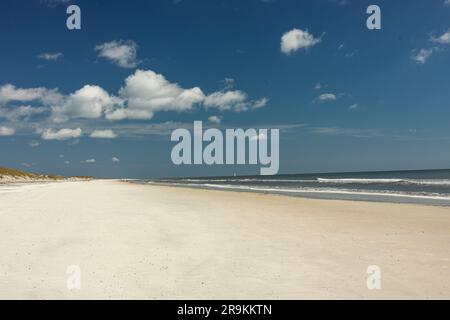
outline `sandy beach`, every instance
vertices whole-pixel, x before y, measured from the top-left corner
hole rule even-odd
[[[0,188],[0,299],[317,299],[416,299],[421,298],[450,299],[450,207],[307,199],[282,196],[140,185],[116,181],[93,181],[89,182],[65,182],[44,184],[2,192]],[[79,266],[81,273],[81,290],[67,289],[67,266]],[[367,289],[367,267],[377,265],[381,271],[381,290]]]

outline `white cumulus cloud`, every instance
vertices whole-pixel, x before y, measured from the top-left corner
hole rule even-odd
[[[184,112],[192,110],[197,106],[207,108],[215,108],[221,111],[232,111],[239,112],[257,109],[266,106],[268,102],[267,97],[256,100],[250,100],[245,92],[238,90],[231,90],[235,82],[230,78],[226,79],[222,90],[205,95],[200,87],[185,88],[175,82],[171,82],[162,75],[150,70],[137,70],[125,79],[125,83],[116,95],[110,94],[100,86],[94,85],[86,85],[70,94],[61,94],[58,89],[36,88],[18,88],[11,84],[0,86],[0,118],[8,119],[12,122],[26,121],[35,116],[37,120],[45,119],[57,123],[65,123],[75,119],[104,119],[116,121],[128,119],[137,120],[150,120],[156,112]],[[17,102],[21,102],[26,105],[17,106]],[[81,126],[77,123],[70,126]]]
[[[15,134],[15,129],[13,128],[2,126],[0,126],[0,136],[11,136]]]
[[[46,105],[56,104],[62,100],[62,96],[57,89],[49,89],[41,87],[35,88],[29,88],[25,89],[21,88],[17,88],[13,85],[7,84],[0,87],[0,103],[6,103],[12,101],[18,101],[22,102],[33,101],[38,101]]]
[[[122,100],[114,96],[110,96],[105,90],[98,86],[92,85],[85,85],[84,87],[67,97],[62,105],[57,105],[52,108],[52,117],[55,122],[65,122],[73,118],[79,118],[92,119],[101,118],[106,110],[112,109],[116,105],[122,105]]]
[[[297,51],[297,50],[310,48],[322,41],[320,38],[316,38],[310,33],[306,29],[306,31],[299,29],[295,28],[290,31],[284,33],[281,39],[281,51],[285,54],[290,54]]]
[[[170,82],[162,75],[150,70],[146,71],[138,70],[125,80],[125,85],[120,91],[120,96],[127,101],[127,109],[118,108],[108,113],[107,118],[113,120],[120,120],[128,118],[135,119],[148,119],[152,118],[154,113],[160,111],[184,111],[192,109],[194,105],[203,101],[204,97],[202,90],[198,87],[187,89],[182,88],[178,84]]]
[[[51,129],[44,130],[41,135],[42,140],[56,140],[63,141],[80,137],[82,134],[82,130],[79,128],[75,129],[71,129],[66,128],[55,131]]]
[[[104,139],[112,139],[117,138],[118,135],[112,130],[94,130],[90,135],[91,138]]]

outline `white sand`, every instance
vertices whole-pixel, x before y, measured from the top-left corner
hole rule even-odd
[[[42,299],[151,298],[228,299],[373,298],[450,298],[450,208],[412,205],[315,200],[256,194],[198,190],[151,186],[143,186],[111,181],[53,183],[17,192],[0,192],[0,298]],[[377,264],[382,270],[382,290],[368,290],[366,286],[366,267]],[[66,286],[66,267],[77,264],[81,269],[81,290],[68,290]]]

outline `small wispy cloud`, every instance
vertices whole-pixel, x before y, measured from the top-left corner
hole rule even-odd
[[[446,44],[450,44],[450,29],[441,35],[436,37],[437,36],[431,36],[430,41],[435,42],[433,43]]]
[[[316,128],[311,128],[311,132],[315,134],[332,135],[343,135],[356,137],[361,138],[371,138],[378,137],[382,136],[380,130],[374,129],[359,129],[351,128],[331,127],[314,127]]]
[[[232,78],[225,78],[225,79],[221,81],[222,90],[229,90],[234,88],[235,84],[235,80]]]
[[[55,7],[59,5],[66,5],[70,3],[72,1],[70,0],[41,0],[40,3],[49,7]]]
[[[46,108],[42,107],[33,107],[29,105],[25,105],[27,106],[15,106],[14,108],[10,108],[0,107],[0,118],[4,118],[7,119],[12,122],[20,122],[27,121],[34,116],[42,114],[46,112]]]
[[[213,123],[220,124],[221,122],[221,117],[217,116],[210,116],[208,119],[209,121]]]
[[[38,59],[46,60],[47,61],[55,61],[63,57],[63,54],[59,52],[57,53],[43,53],[37,56]]]
[[[420,64],[424,64],[431,56],[431,55],[437,51],[438,51],[438,48],[436,47],[431,47],[433,48],[426,49],[422,49],[416,50],[418,49],[413,50],[411,54],[411,58],[415,63]]]
[[[112,157],[111,161],[116,163],[120,162],[120,159],[119,158],[114,156],[115,157]]]
[[[335,4],[339,6],[345,6],[350,4],[350,1],[348,0],[329,0],[329,2]]]
[[[313,103],[317,104],[334,101],[338,99],[338,98],[335,94],[331,93],[324,93],[320,95],[313,100]]]
[[[83,163],[92,164],[96,163],[96,159],[88,159],[84,161],[83,162]]]
[[[358,50],[354,50],[349,52],[348,52],[343,56],[346,58],[351,58],[355,56],[356,54],[357,56]]]
[[[130,40],[126,41],[118,40],[120,41],[113,41],[101,44],[96,46],[94,50],[98,52],[98,56],[109,60],[118,66],[124,68],[134,68],[138,65],[137,56],[137,50],[138,46],[135,42]]]
[[[263,132],[259,133],[259,134],[255,136],[250,139],[252,141],[263,141],[267,140],[267,135]]]
[[[31,148],[35,148],[40,146],[42,144],[38,141],[32,140],[34,141],[30,141],[28,144]]]
[[[25,162],[21,163],[22,166],[28,168],[30,168],[36,165],[36,163],[30,163]]]
[[[258,109],[266,106],[269,100],[267,98],[263,98],[253,101],[249,101],[246,93],[239,90],[232,90],[230,91],[221,91],[215,92],[205,97],[203,102],[206,109],[216,108],[222,111],[232,110],[236,112],[241,112],[245,111]]]

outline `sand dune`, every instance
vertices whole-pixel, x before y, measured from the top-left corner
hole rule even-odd
[[[0,298],[47,299],[100,299],[207,298],[241,299],[362,298],[450,298],[450,208],[412,205],[302,199],[279,196],[138,185],[115,181],[51,183],[12,192],[0,193]],[[368,290],[366,268],[371,265],[380,266],[382,290]],[[79,266],[81,273],[81,290],[68,290],[67,285],[67,266]]]

